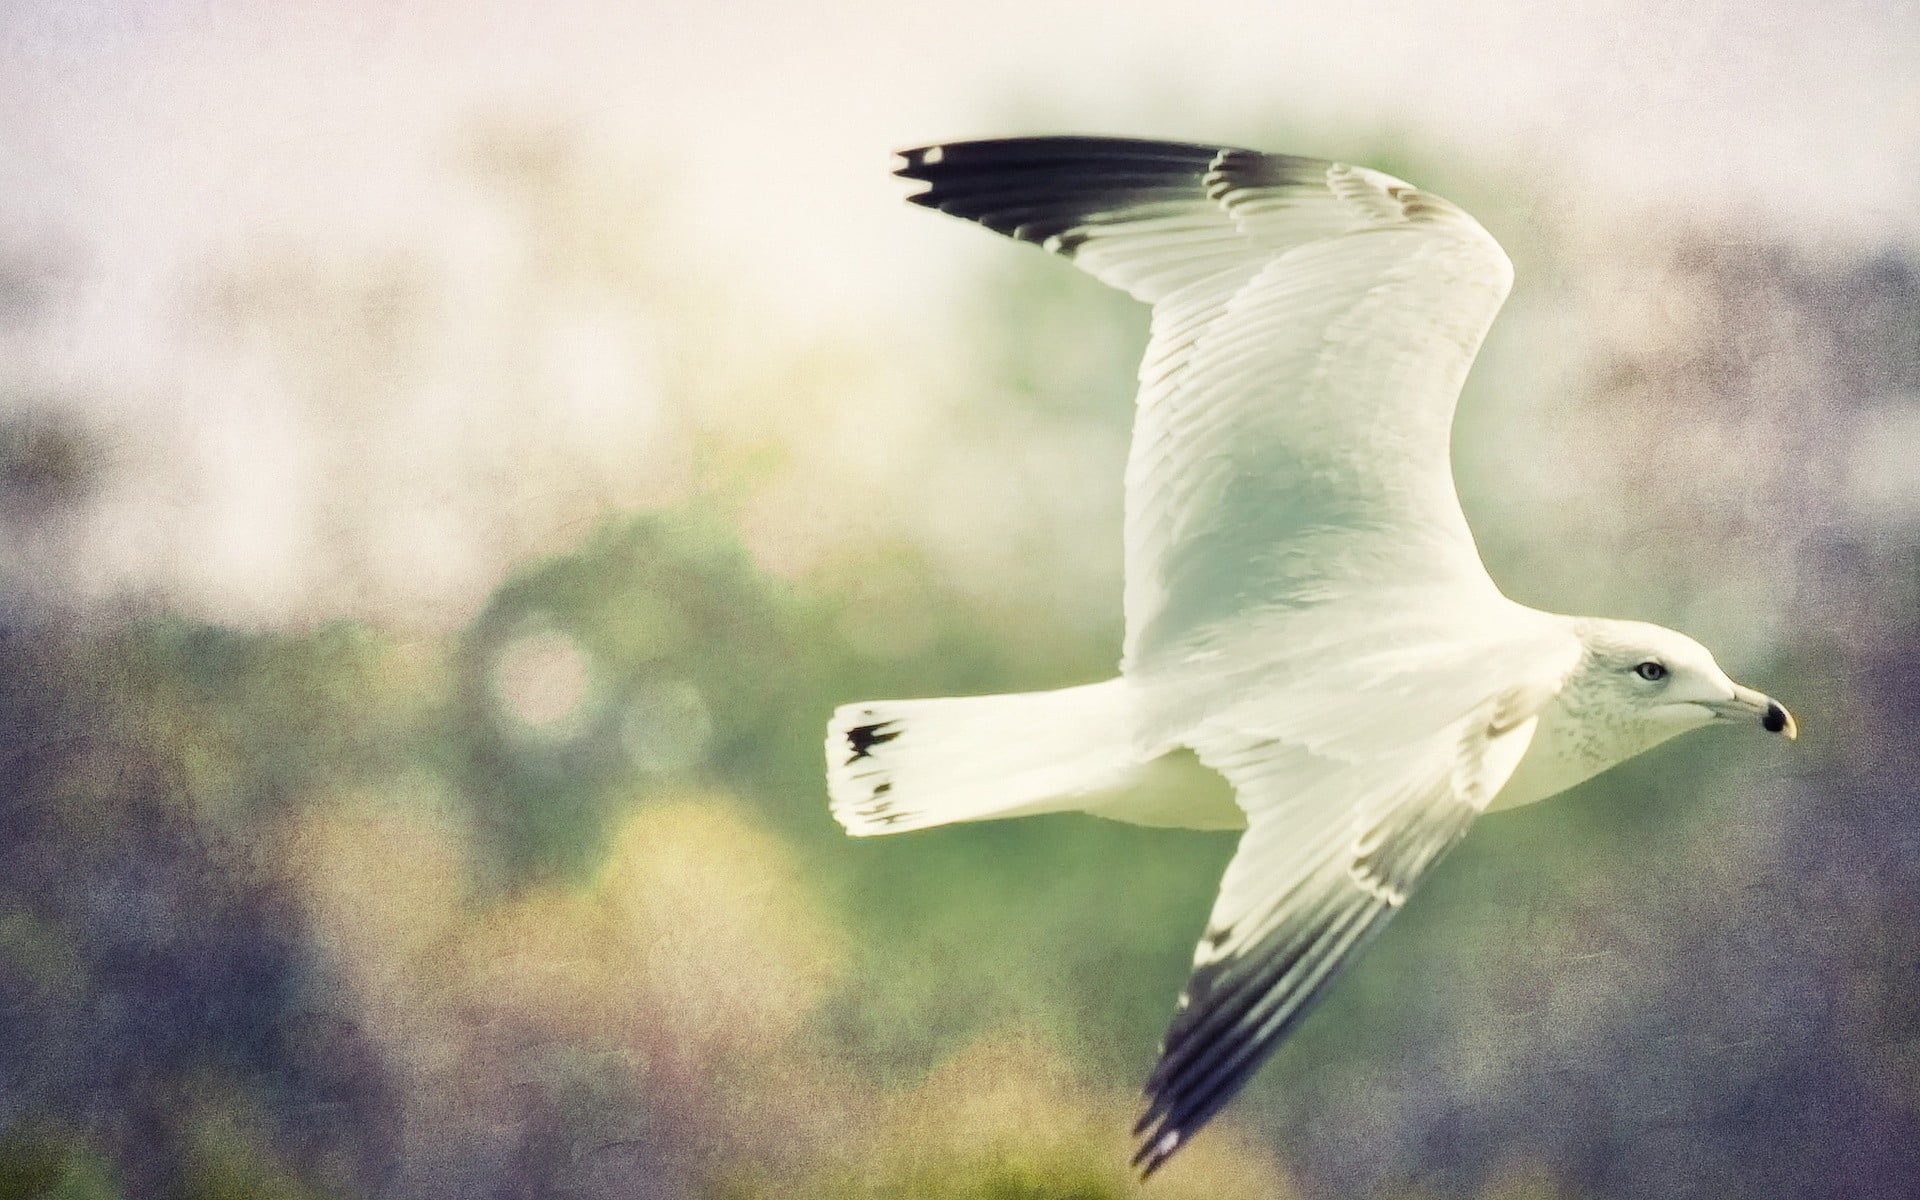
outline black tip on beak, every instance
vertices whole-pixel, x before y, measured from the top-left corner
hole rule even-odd
[[[1758,716],[1761,727],[1766,731],[1783,735],[1788,740],[1797,740],[1797,726],[1794,716],[1779,703],[1755,690],[1735,685],[1728,700],[1706,704],[1707,708],[1717,716],[1745,720]]]

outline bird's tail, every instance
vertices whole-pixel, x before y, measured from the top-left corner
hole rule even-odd
[[[960,822],[1084,809],[1134,779],[1144,765],[1133,748],[1126,683],[1118,680],[1047,692],[972,697],[855,703],[837,709],[830,720],[826,742],[828,787],[833,816],[854,836],[868,836]]]

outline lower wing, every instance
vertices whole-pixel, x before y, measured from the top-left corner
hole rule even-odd
[[[1225,875],[1187,987],[1146,1088],[1148,1107],[1134,1131],[1142,1138],[1134,1162],[1150,1175],[1233,1097],[1282,1038],[1306,1016],[1336,974],[1380,931],[1509,777],[1531,741],[1539,712],[1558,690],[1557,675],[1493,695],[1435,735],[1368,760],[1334,759],[1273,740],[1236,733],[1196,738],[1199,755],[1232,783],[1250,824]]]

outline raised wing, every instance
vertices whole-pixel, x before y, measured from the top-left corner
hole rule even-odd
[[[1154,305],[1153,335],[1144,360],[1127,482],[1126,669],[1136,677],[1177,672],[1199,657],[1284,658],[1286,639],[1266,627],[1299,609],[1395,589],[1491,591],[1453,490],[1448,449],[1453,406],[1472,360],[1511,283],[1511,265],[1494,240],[1460,209],[1388,175],[1344,164],[1211,146],[1096,138],[1038,138],[957,143],[908,151],[901,174],[930,184],[912,200],[1062,254],[1093,275]]]
[[[1511,774],[1532,738],[1539,712],[1557,691],[1564,671],[1555,668],[1491,697],[1432,736],[1369,759],[1334,758],[1273,740],[1222,730],[1196,740],[1201,757],[1231,781],[1250,819],[1196,953],[1195,967],[1146,1088],[1148,1106],[1135,1129],[1141,1140],[1134,1162],[1150,1175],[1228,1102],[1283,1037],[1305,1017],[1333,979],[1407,900],[1431,866],[1459,840]]]

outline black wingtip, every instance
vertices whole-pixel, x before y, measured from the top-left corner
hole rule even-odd
[[[938,168],[944,157],[945,147],[941,144],[931,144],[924,146],[898,150],[894,153],[898,164],[892,173],[896,176],[923,182],[929,179],[928,168]]]
[[[927,147],[895,151],[897,165],[892,172],[893,177],[904,179],[914,183],[930,185],[906,195],[905,200],[922,207],[933,207],[933,202],[930,198],[934,190],[927,176],[923,172],[922,157]]]
[[[1162,1128],[1144,1140],[1133,1156],[1130,1165],[1138,1169],[1143,1182],[1153,1176],[1173,1155],[1184,1143],[1184,1138],[1178,1129]]]
[[[925,181],[940,173],[968,174],[1058,170],[1063,167],[1115,170],[1158,176],[1199,173],[1221,152],[1258,156],[1256,152],[1205,144],[1091,135],[1044,135],[948,141],[894,151],[899,164],[893,172],[896,176]]]

